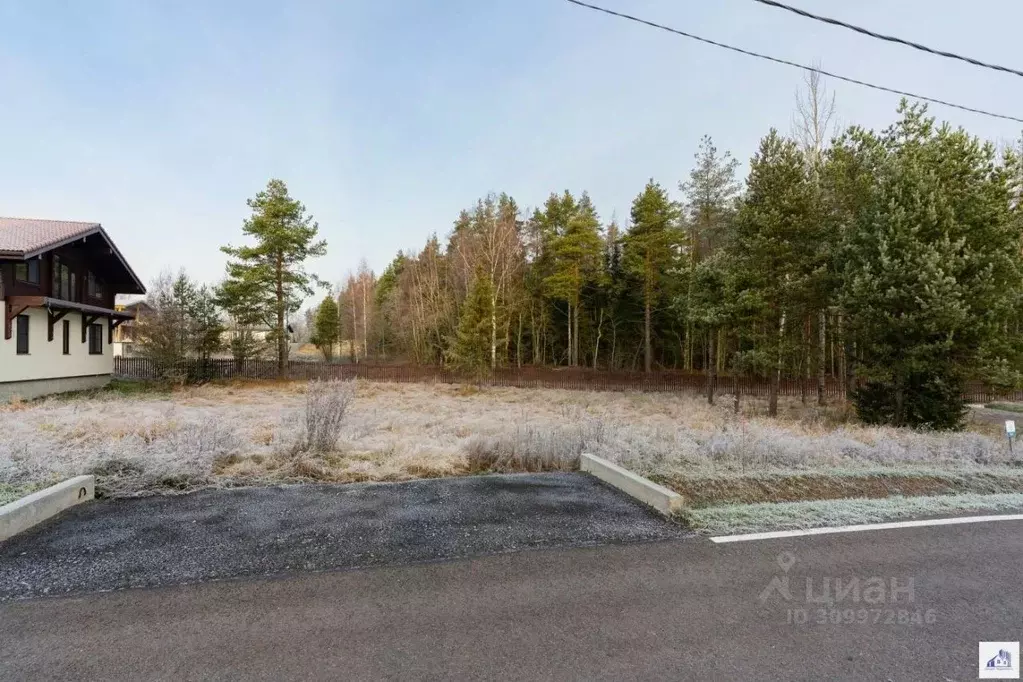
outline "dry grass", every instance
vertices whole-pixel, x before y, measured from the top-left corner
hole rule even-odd
[[[842,410],[807,408],[794,401],[785,402],[779,420],[766,419],[762,403],[746,403],[742,416],[733,416],[727,404],[716,408],[693,396],[520,389],[466,389],[449,385],[358,383],[353,402],[338,396],[307,395],[307,384],[268,381],[184,388],[168,392],[142,392],[126,396],[113,392],[0,407],[0,488],[21,489],[84,473],[97,473],[104,494],[124,495],[205,487],[307,481],[392,481],[484,471],[573,469],[582,450],[619,462],[639,472],[667,479],[674,476],[728,476],[786,471],[825,472],[861,472],[923,467],[944,472],[1009,470],[1006,442],[979,433],[931,434],[856,425]],[[332,405],[314,427],[324,426],[323,435],[310,438],[306,403]]]

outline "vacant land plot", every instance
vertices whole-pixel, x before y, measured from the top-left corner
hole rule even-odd
[[[120,496],[227,486],[313,481],[393,481],[491,471],[572,469],[583,450],[611,459],[681,490],[697,506],[722,502],[752,502],[968,492],[987,493],[1023,490],[1023,470],[1013,467],[1005,441],[990,433],[928,434],[888,428],[867,428],[851,422],[846,415],[789,402],[777,420],[761,416],[763,406],[748,402],[737,417],[727,405],[712,407],[694,396],[494,388],[477,391],[447,384],[432,385],[359,383],[336,448],[320,453],[301,447],[306,421],[306,383],[208,385],[165,392],[141,391],[132,394],[116,391],[0,407],[0,501],[81,472],[97,474],[99,494]]]

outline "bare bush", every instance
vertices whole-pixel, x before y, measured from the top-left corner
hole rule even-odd
[[[514,431],[496,436],[473,436],[465,447],[470,472],[531,472],[577,470],[580,456],[588,446],[593,446],[604,440],[608,426],[601,420],[588,420],[581,425],[572,427],[540,428],[527,425],[516,427]]]
[[[342,381],[338,380],[324,381],[310,381],[306,392],[304,446],[307,451],[322,453],[333,451],[339,441],[346,414],[355,397],[355,385],[353,381]]]

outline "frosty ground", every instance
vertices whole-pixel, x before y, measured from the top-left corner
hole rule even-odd
[[[573,469],[583,450],[610,459],[683,492],[693,508],[732,503],[782,502],[844,498],[1023,492],[1023,468],[1017,468],[994,425],[979,423],[963,433],[921,433],[904,429],[864,427],[842,408],[804,406],[797,400],[786,402],[778,419],[766,418],[762,403],[745,402],[739,415],[733,414],[728,396],[712,408],[700,397],[653,393],[622,393],[500,388],[478,390],[447,384],[395,384],[358,382],[336,448],[319,453],[300,446],[307,415],[305,382],[201,386],[161,391],[124,383],[106,391],[0,407],[0,503],[75,474],[94,473],[100,495],[117,496],[188,491],[200,488],[309,482],[394,481],[497,471]]]

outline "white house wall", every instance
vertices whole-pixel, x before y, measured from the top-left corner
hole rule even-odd
[[[103,354],[90,355],[87,342],[82,342],[82,318],[79,312],[70,312],[54,325],[53,341],[47,341],[48,327],[48,313],[42,308],[29,308],[23,314],[29,315],[29,355],[16,354],[17,322],[12,320],[12,337],[6,340],[0,334],[0,390],[4,383],[105,375],[111,375],[113,368],[112,346],[108,342],[108,320],[104,316],[96,321],[103,326]],[[70,321],[70,355],[63,355],[63,324],[64,319]]]

